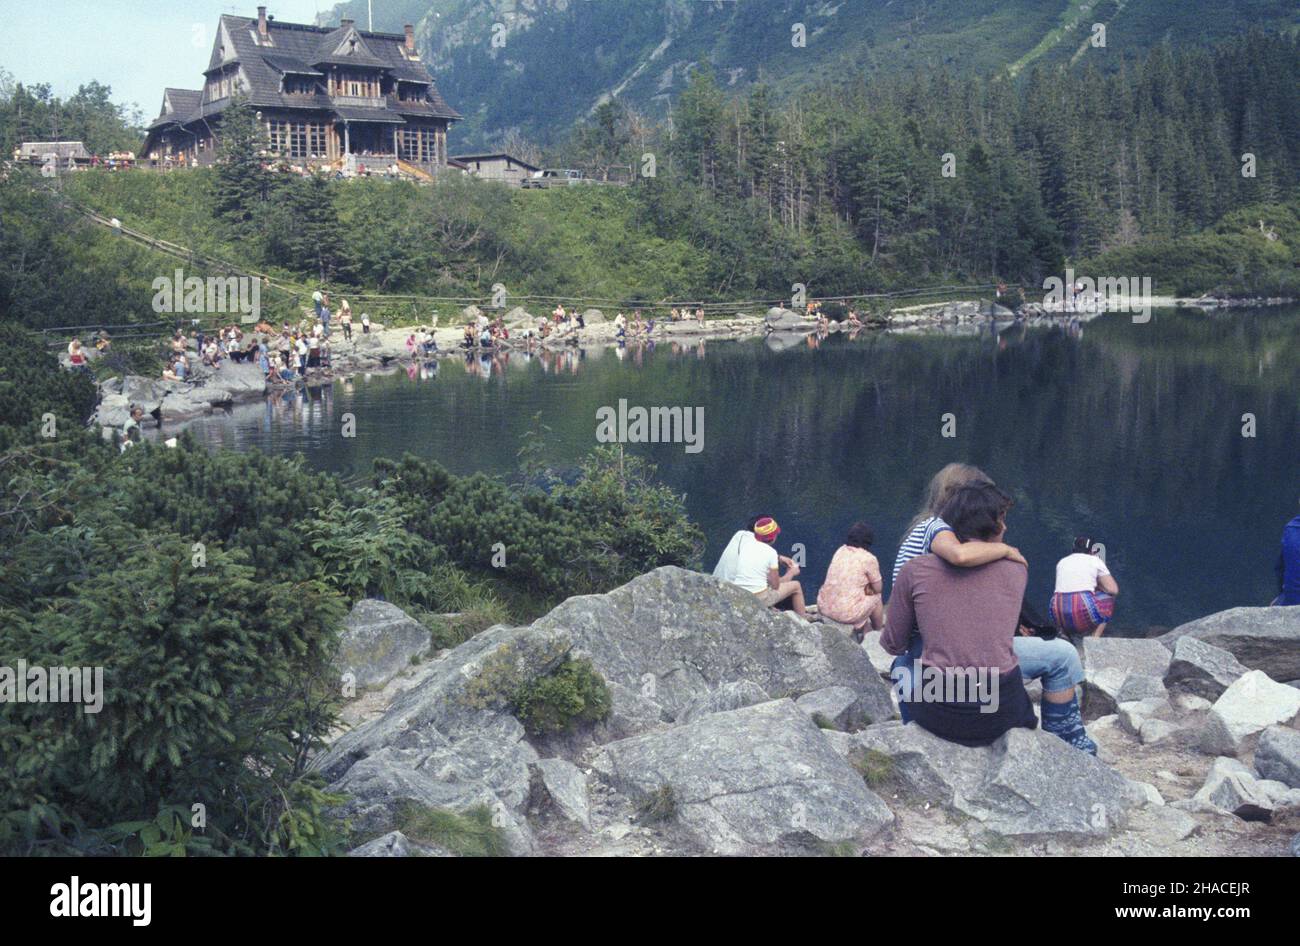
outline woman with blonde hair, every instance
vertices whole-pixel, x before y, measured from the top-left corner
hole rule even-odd
[[[968,464],[953,463],[944,467],[930,480],[924,505],[905,535],[895,563],[893,581],[897,585],[900,570],[908,561],[930,553],[949,567],[974,569],[1005,558],[1027,567],[1027,562],[1017,549],[1000,541],[1002,529],[991,542],[974,535],[959,536],[942,515],[942,510],[953,507],[954,500],[974,487],[996,487],[981,469]],[[1096,755],[1096,744],[1085,734],[1076,697],[1076,688],[1084,676],[1075,646],[1062,638],[1048,639],[1020,634],[1016,625],[1005,629],[1024,679],[1041,679],[1043,688],[1043,727],[1080,750]],[[911,633],[906,651],[895,659],[890,673],[900,700],[900,715],[909,722],[908,707],[913,698],[913,678],[922,658],[924,629]]]
[[[893,567],[892,581],[896,581],[900,568],[912,558],[932,552],[951,564],[961,567],[971,567],[1006,558],[1028,565],[1016,548],[1001,542],[959,542],[948,524],[937,513],[959,488],[966,485],[992,484],[992,480],[980,468],[964,463],[951,463],[942,468],[929,482],[922,507],[908,525]]]

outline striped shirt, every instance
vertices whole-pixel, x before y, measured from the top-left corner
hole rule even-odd
[[[891,581],[891,588],[897,584],[899,573],[904,564],[918,556],[930,553],[933,540],[940,532],[953,530],[948,524],[938,516],[932,516],[921,521],[909,532],[902,545],[894,563]]]

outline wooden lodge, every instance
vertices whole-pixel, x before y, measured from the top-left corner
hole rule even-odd
[[[165,89],[161,113],[151,124],[139,157],[150,166],[203,166],[215,161],[221,115],[239,93],[256,110],[269,144],[267,158],[301,166],[329,167],[347,172],[382,170],[394,165],[429,176],[447,167],[447,128],[461,116],[443,100],[432,77],[416,50],[413,26],[407,25],[403,35],[358,30],[349,18],[336,28],[278,22],[261,6],[255,19],[230,15],[221,16],[202,90]]]

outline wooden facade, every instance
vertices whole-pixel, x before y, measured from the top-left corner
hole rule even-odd
[[[336,28],[277,22],[259,6],[257,19],[222,15],[202,90],[165,89],[161,114],[151,125],[139,156],[155,165],[208,165],[215,159],[222,113],[238,95],[256,110],[265,134],[268,159],[303,165],[347,167],[383,160],[406,162],[433,173],[447,166],[447,129],[460,115],[445,102],[415,48],[413,27],[407,26],[403,35],[361,31],[347,18]]]

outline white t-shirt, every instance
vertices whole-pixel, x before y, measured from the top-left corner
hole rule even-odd
[[[1106,565],[1099,556],[1085,553],[1073,553],[1059,560],[1056,569],[1056,579],[1055,592],[1060,593],[1070,593],[1096,590],[1098,577],[1110,575]]]
[[[714,574],[750,592],[759,592],[769,587],[767,578],[771,568],[779,568],[779,557],[774,547],[758,540],[750,530],[741,530],[733,538],[724,553]]]

